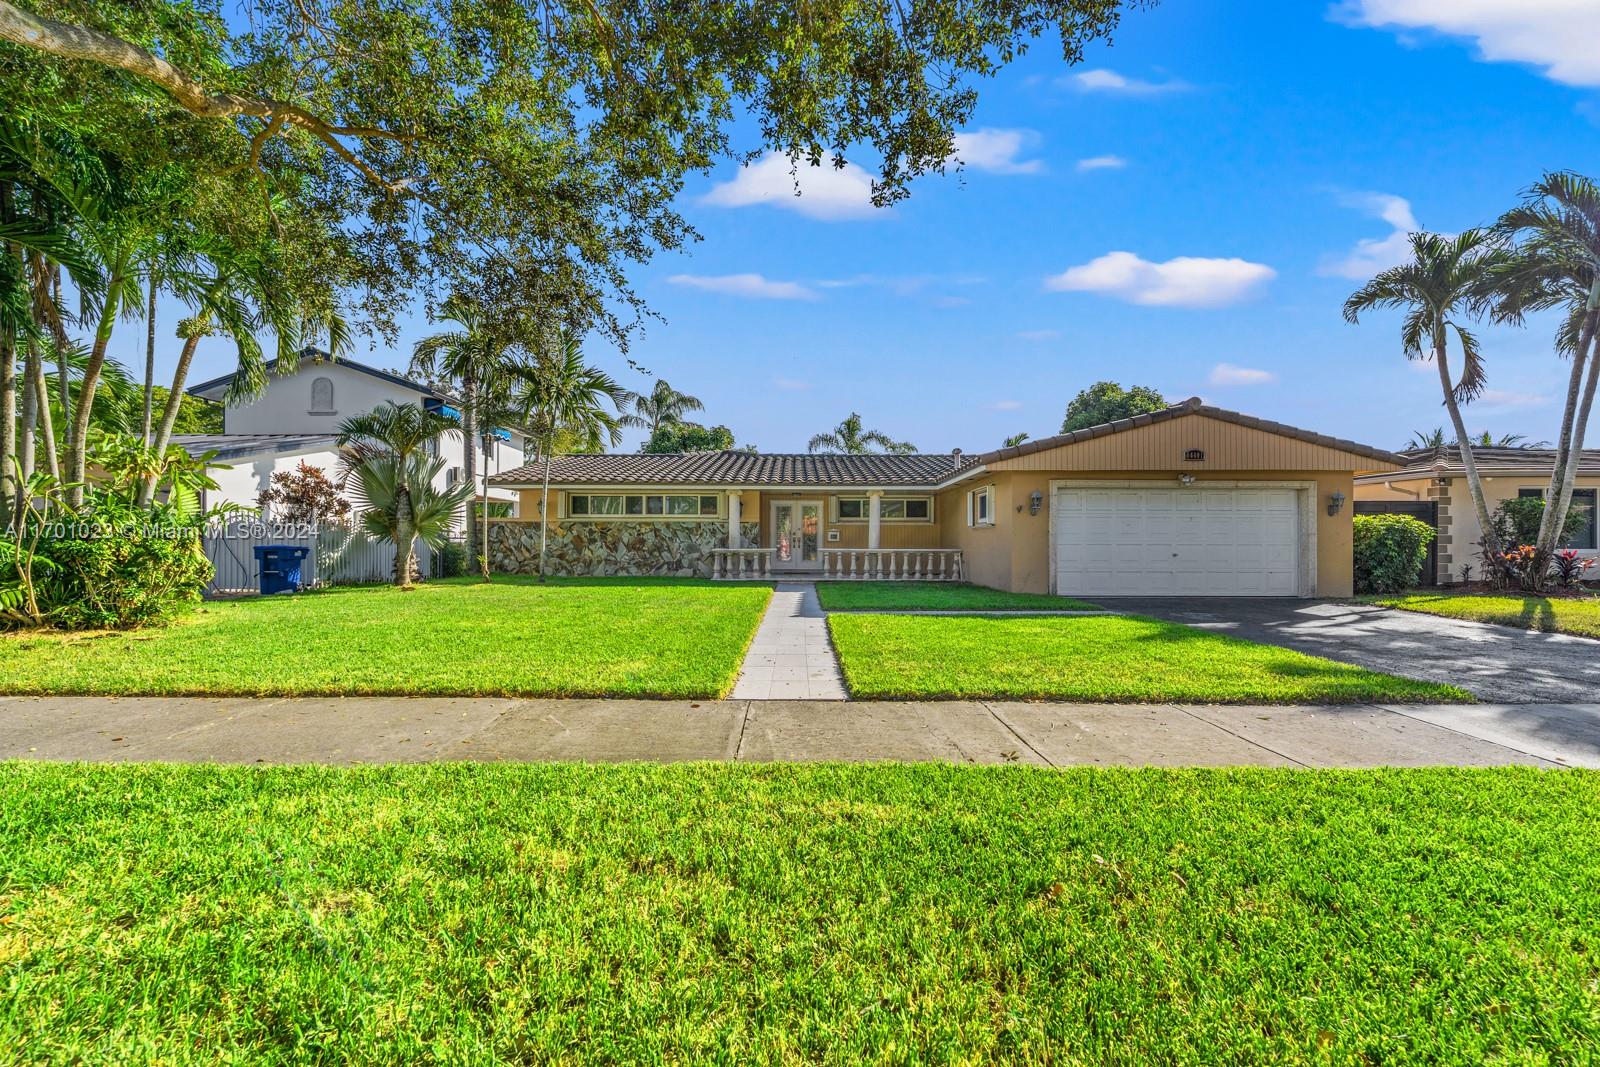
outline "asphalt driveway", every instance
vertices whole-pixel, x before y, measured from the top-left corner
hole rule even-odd
[[[1485,701],[1500,703],[1582,703],[1600,700],[1600,641],[1401,611],[1354,602],[1269,598],[1095,598],[1107,609],[1151,616],[1408,677],[1458,685]]]

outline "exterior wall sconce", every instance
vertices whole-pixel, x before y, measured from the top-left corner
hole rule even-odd
[[[1342,508],[1346,498],[1344,493],[1335,491],[1329,498],[1327,508],[1327,515],[1332,516],[1337,515]]]
[[[1029,511],[1030,515],[1037,515],[1042,506],[1043,496],[1042,491],[1036,490],[1031,493],[1029,500]]]
[[[1195,476],[1185,473],[1178,475],[1178,479],[1181,484],[1186,487],[1192,486],[1195,481]]]

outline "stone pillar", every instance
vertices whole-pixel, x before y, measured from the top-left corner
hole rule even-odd
[[[742,541],[741,516],[741,490],[730,490],[727,494],[727,520],[728,524],[727,547],[731,549],[743,548]]]
[[[867,547],[870,551],[880,548],[880,527],[882,490],[873,490],[868,493],[869,507],[868,542]]]

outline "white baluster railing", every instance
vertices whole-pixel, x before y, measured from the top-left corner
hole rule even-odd
[[[712,579],[717,580],[758,580],[771,578],[771,549],[755,548],[725,549],[725,548],[712,549]]]
[[[962,554],[960,549],[840,549],[821,550],[821,569],[823,578],[830,580],[895,580],[960,581],[962,577]]]

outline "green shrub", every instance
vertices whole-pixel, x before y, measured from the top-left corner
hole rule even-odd
[[[1426,523],[1410,516],[1395,514],[1354,515],[1354,562],[1355,590],[1359,593],[1392,593],[1412,588],[1417,584],[1429,545],[1435,537],[1435,531]]]
[[[1500,545],[1504,549],[1536,544],[1545,509],[1545,500],[1538,496],[1518,496],[1501,500],[1492,517],[1492,523]],[[1564,543],[1573,537],[1583,525],[1584,519],[1580,510],[1572,509],[1568,513],[1560,541]]]
[[[38,551],[53,565],[41,583],[42,605],[52,624],[67,629],[130,629],[165,621],[197,605],[215,570],[203,553],[195,528],[163,529],[133,524],[98,536],[73,536],[42,539]]]
[[[461,577],[467,573],[467,551],[461,543],[453,541],[444,541],[436,551],[436,564],[438,576],[444,578]]]

